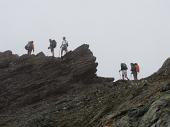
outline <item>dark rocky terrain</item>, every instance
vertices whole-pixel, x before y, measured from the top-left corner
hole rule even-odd
[[[10,51],[0,53],[0,127],[170,127],[170,59],[167,59],[161,68],[155,73],[149,77],[136,81],[120,81],[113,82],[114,78],[109,78],[99,77],[96,75],[97,67],[96,59],[90,50],[88,45],[83,45],[78,48],[68,53],[62,58],[57,58],[47,57],[42,53],[30,56],[25,55],[21,56],[15,55]]]

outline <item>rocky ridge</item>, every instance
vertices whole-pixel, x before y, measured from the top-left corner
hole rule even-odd
[[[62,58],[57,58],[47,57],[42,53],[30,56],[25,55],[21,56],[15,55],[10,51],[0,53],[0,122],[0,127],[81,127],[79,126],[86,127],[170,127],[170,59],[167,59],[161,68],[155,73],[149,77],[138,81],[120,81],[113,82],[114,78],[109,78],[99,77],[96,75],[97,67],[96,59],[90,50],[88,45],[84,44],[73,51],[71,51]]]

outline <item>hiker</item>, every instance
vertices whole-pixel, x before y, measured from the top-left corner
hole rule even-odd
[[[34,52],[34,41],[29,41],[27,45],[26,44],[25,48],[28,52],[28,55],[31,55],[32,51]]]
[[[49,49],[51,49],[52,56],[54,57],[54,48],[56,48],[57,44],[57,42],[55,40],[49,39],[50,45],[48,48]]]
[[[68,51],[67,46],[68,48],[68,40],[67,42],[66,37],[63,37],[63,39],[62,44],[60,48],[61,48],[61,57],[63,56],[63,52],[64,50],[66,54]]]
[[[134,79],[134,80],[138,80],[138,74],[140,71],[139,65],[136,63],[131,63],[131,74],[133,75]]]
[[[122,79],[125,80],[125,79],[129,80],[127,76],[127,71],[128,69],[126,63],[121,63],[121,70],[120,68],[119,73],[122,72]]]

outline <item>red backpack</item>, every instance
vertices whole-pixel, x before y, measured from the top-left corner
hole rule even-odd
[[[136,72],[140,72],[140,68],[138,64],[135,65]]]

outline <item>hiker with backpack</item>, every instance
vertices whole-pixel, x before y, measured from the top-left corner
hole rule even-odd
[[[68,48],[67,50],[68,44],[68,40],[67,42],[66,37],[63,37],[63,39],[62,44],[60,48],[61,48],[61,58],[63,55],[63,50],[66,54],[68,52]]]
[[[57,42],[55,40],[49,39],[50,45],[48,48],[49,49],[51,49],[52,56],[54,57],[54,48],[56,48],[57,44]]]
[[[120,68],[119,73],[122,72],[122,79],[125,80],[125,79],[129,80],[129,78],[127,76],[127,72],[128,68],[126,64],[127,63],[121,63],[121,70]]]
[[[134,80],[138,80],[138,74],[140,71],[139,65],[136,63],[132,63],[130,64],[131,66],[131,74],[133,75],[134,79]]]
[[[28,55],[31,55],[32,51],[34,52],[34,41],[29,41],[27,45],[26,44],[25,48],[28,52]]]

